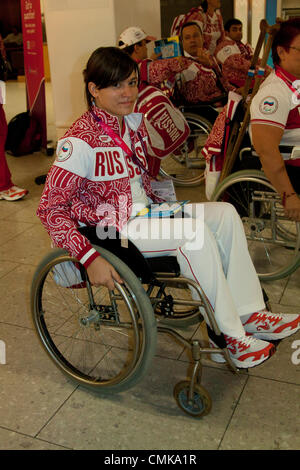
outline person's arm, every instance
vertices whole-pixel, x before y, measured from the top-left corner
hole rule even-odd
[[[163,82],[178,73],[187,68],[191,61],[182,57],[166,59],[161,59],[153,61],[143,61],[140,66],[141,80],[151,85],[159,86]]]
[[[84,153],[84,147],[80,147],[77,151],[69,152],[69,156],[65,162],[60,163],[58,159],[56,163],[50,170],[40,202],[37,212],[38,216],[48,232],[55,246],[65,249],[81,263],[87,270],[90,280],[93,285],[105,285],[110,288],[113,288],[113,280],[122,281],[112,266],[104,259],[99,254],[93,247],[87,238],[78,231],[77,224],[78,220],[87,224],[94,225],[106,216],[101,214],[79,200],[78,196],[82,188],[82,184],[85,174],[84,162],[87,160]],[[76,174],[66,168],[60,168],[59,165],[69,164],[71,162],[70,170],[75,168],[79,174]],[[59,160],[62,151],[66,152],[67,146],[60,146],[66,148],[58,151],[58,158]]]
[[[300,200],[293,187],[288,176],[284,162],[284,161],[279,150],[279,146],[283,133],[283,129],[279,127],[265,124],[255,124],[253,123],[251,127],[252,133],[252,141],[255,149],[260,158],[264,172],[279,194],[284,195],[285,193],[285,211],[287,216],[293,220],[300,221]]]
[[[213,70],[203,69],[201,65],[196,62],[193,62],[190,67],[182,72],[182,81],[183,85],[180,91],[184,96],[187,101],[192,103],[196,103],[200,101],[205,102],[213,100],[213,99],[221,96],[224,92],[217,86],[217,78],[215,73]]]

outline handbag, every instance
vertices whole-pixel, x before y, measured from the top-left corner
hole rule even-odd
[[[144,114],[146,127],[149,138],[149,142],[148,155],[161,159],[167,156],[173,152],[184,143],[190,134],[190,130],[187,122],[183,115],[171,102],[165,94],[155,87],[147,84],[139,93],[136,108],[138,112]]]

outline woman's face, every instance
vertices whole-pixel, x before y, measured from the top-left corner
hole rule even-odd
[[[298,78],[300,78],[300,34],[294,38],[289,47],[287,51],[282,47],[278,46],[277,50],[280,60],[280,65],[287,71]]]
[[[138,93],[138,79],[136,71],[133,71],[131,75],[125,80],[120,82],[116,85],[101,89],[97,89],[95,84],[93,82],[89,82],[88,87],[91,94],[94,98],[96,106],[119,118],[131,113],[133,110]]]

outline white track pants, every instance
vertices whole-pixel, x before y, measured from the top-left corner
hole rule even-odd
[[[249,253],[242,223],[236,211],[232,205],[225,203],[186,204],[184,211],[191,218],[157,219],[148,219],[140,218],[132,219],[127,225],[127,236],[139,249],[145,257],[166,256],[171,255],[176,256],[183,276],[194,280],[201,286],[215,311],[215,318],[221,331],[230,336],[237,337],[244,334],[244,329],[239,317],[265,308],[261,287]]]

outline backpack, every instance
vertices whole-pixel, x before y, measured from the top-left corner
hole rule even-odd
[[[42,137],[41,132],[40,125],[37,119],[30,115],[30,111],[26,111],[21,113],[17,115],[9,122],[8,127],[8,132],[5,147],[6,150],[10,151],[11,154],[15,156],[20,156],[32,153],[41,149]]]
[[[170,154],[183,144],[189,135],[190,131],[189,127],[182,113],[175,107],[164,93],[154,86],[148,85],[138,94],[137,111],[145,115],[145,123],[149,139],[150,148],[149,149],[149,154],[160,159],[164,158]]]

